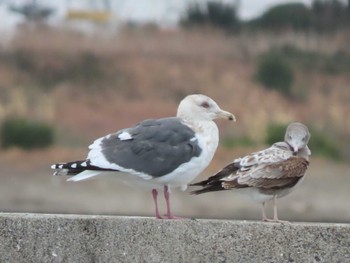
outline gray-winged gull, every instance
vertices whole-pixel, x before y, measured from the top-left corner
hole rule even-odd
[[[236,159],[214,175],[203,181],[193,184],[196,186],[201,186],[204,188],[191,192],[194,194],[200,194],[208,192],[233,189],[237,189],[237,192],[246,195],[251,199],[256,202],[262,203],[262,217],[263,221],[281,222],[278,218],[277,211],[277,199],[286,195],[292,191],[297,185],[301,183],[309,164],[309,158],[311,152],[307,145],[310,135],[307,127],[301,123],[295,122],[288,125],[285,135],[284,141],[273,144],[270,148]],[[265,212],[265,202],[273,199],[274,205],[274,219],[267,219]]]
[[[52,169],[57,169],[54,175],[72,175],[67,181],[79,181],[94,177],[99,177],[103,175],[113,175],[130,184],[151,189],[155,205],[155,214],[157,218],[161,218],[158,208],[157,197],[159,189],[163,189],[167,207],[167,218],[174,218],[170,206],[170,188],[180,188],[184,191],[189,183],[206,168],[211,161],[218,145],[219,137],[217,125],[212,121],[217,118],[222,118],[235,121],[234,115],[221,109],[214,100],[204,95],[196,94],[187,96],[179,104],[176,117],[157,119],[144,120],[133,127],[124,129],[96,140],[89,146],[90,152],[85,160],[56,164],[52,165]]]

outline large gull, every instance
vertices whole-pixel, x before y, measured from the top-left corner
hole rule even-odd
[[[203,188],[192,192],[194,194],[200,194],[208,192],[224,190],[235,189],[239,193],[246,195],[252,200],[262,204],[262,221],[282,222],[278,219],[277,208],[277,199],[286,195],[292,191],[295,187],[301,183],[309,164],[309,158],[311,152],[307,145],[310,135],[307,127],[300,122],[295,122],[288,125],[283,142],[274,143],[271,147],[261,151],[250,154],[241,158],[236,159],[214,175],[203,181],[197,183],[192,185],[199,186]],[[265,202],[273,200],[274,204],[274,215],[273,219],[267,219],[265,211]]]
[[[218,128],[213,119],[222,118],[235,121],[234,115],[221,109],[211,98],[200,94],[186,96],[179,104],[176,117],[157,119],[144,120],[133,127],[124,129],[96,140],[89,146],[90,150],[85,160],[54,164],[51,168],[57,170],[53,175],[68,175],[72,176],[68,181],[80,181],[90,178],[111,175],[129,184],[144,187],[151,189],[155,205],[155,212],[156,218],[161,218],[158,207],[157,200],[158,190],[163,189],[167,207],[167,219],[175,218],[171,211],[170,204],[170,189],[179,188],[184,191],[189,183],[206,168],[212,159],[218,145],[219,137]]]

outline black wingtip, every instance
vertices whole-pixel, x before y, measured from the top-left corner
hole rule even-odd
[[[201,181],[196,183],[190,184],[188,185],[191,186],[205,186],[207,184],[207,180],[203,181]]]
[[[197,190],[189,192],[190,195],[197,195],[205,192],[201,192],[204,190],[202,188],[201,190]]]
[[[190,192],[191,195],[197,195],[205,193],[218,191],[227,190],[222,186],[222,182],[216,182],[216,183],[208,185],[204,185],[202,189],[196,190]]]

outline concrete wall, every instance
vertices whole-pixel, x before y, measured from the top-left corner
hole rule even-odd
[[[350,262],[350,225],[346,224],[300,223],[277,224],[241,221],[198,220],[158,220],[150,218],[101,216],[57,215],[33,214],[0,214],[0,262],[115,262],[328,262]]]

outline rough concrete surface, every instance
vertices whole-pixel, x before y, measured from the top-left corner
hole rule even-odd
[[[132,217],[97,216],[63,215],[31,214],[0,214],[0,262],[153,262],[350,262],[350,224],[294,223],[278,224],[247,221],[201,220],[186,219],[182,220],[157,220],[152,218]]]

